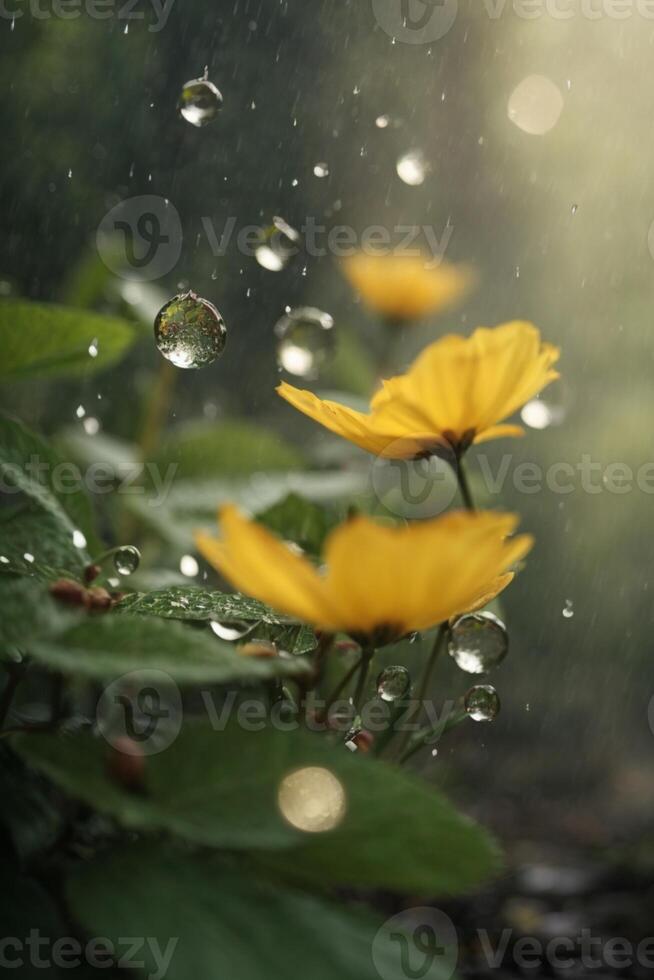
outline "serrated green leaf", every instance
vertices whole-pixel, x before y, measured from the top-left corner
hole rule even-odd
[[[24,758],[74,796],[109,813],[128,826],[154,831],[165,829],[200,844],[256,852],[260,862],[301,882],[346,884],[428,894],[460,891],[480,882],[497,868],[497,850],[486,833],[456,811],[439,793],[404,772],[371,757],[355,758],[341,745],[332,745],[323,737],[268,726],[262,731],[246,730],[244,717],[238,715],[220,731],[216,718],[212,727],[201,723],[187,724],[165,751],[147,758],[144,794],[132,796],[107,780],[104,774],[105,746],[86,734],[68,738],[18,736],[11,743]],[[342,783],[345,799],[344,819],[331,831],[309,834],[298,830],[283,819],[277,803],[280,782],[294,770],[312,766],[326,768]]]
[[[292,618],[276,612],[257,600],[241,594],[230,594],[190,586],[188,587],[172,587],[147,593],[135,593],[125,596],[116,607],[116,613],[128,612],[132,614],[149,615],[181,620],[209,621],[213,620],[255,622],[274,624],[297,622]]]
[[[117,946],[132,934],[151,938],[139,948],[140,972],[147,977],[157,976],[164,959],[166,980],[195,980],[199,977],[222,977],[237,980],[287,980],[291,977],[309,977],[314,980],[375,980],[405,976],[400,967],[400,950],[379,917],[359,907],[335,904],[246,874],[215,856],[202,858],[174,853],[162,854],[160,847],[137,845],[117,849],[74,870],[65,888],[73,913],[90,934],[108,936]],[[437,960],[423,980],[450,980],[453,971]]]
[[[62,377],[89,373],[107,367],[119,359],[134,341],[136,335],[132,327],[125,320],[61,306],[17,300],[2,300],[0,304],[0,342],[3,355],[0,361],[0,375],[16,377]],[[89,356],[89,345],[96,343],[98,353],[96,357]]]
[[[30,644],[30,656],[51,668],[70,675],[102,680],[115,678],[127,672],[159,670],[166,672],[176,683],[187,684],[243,682],[256,683],[274,678],[306,675],[311,668],[298,658],[261,658],[240,655],[234,647],[205,630],[196,630],[177,622],[167,622],[159,618],[140,616],[104,614],[90,617],[54,638],[37,640]]]
[[[84,491],[79,470],[75,471],[47,443],[20,422],[0,413],[0,469],[6,492],[10,492],[9,488],[14,488],[14,492],[21,491],[59,522],[72,538],[76,531],[81,531],[89,547],[98,551],[100,546],[95,536],[90,503]],[[87,561],[89,556],[80,549]]]

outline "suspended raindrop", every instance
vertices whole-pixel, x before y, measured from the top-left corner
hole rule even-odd
[[[87,544],[87,540],[85,536],[82,531],[77,529],[73,531],[73,543],[76,548],[80,549],[84,549]]]
[[[325,162],[319,162],[314,166],[313,171],[314,175],[319,178],[326,178],[329,174],[329,165]]]
[[[117,548],[113,555],[113,563],[117,573],[122,576],[128,576],[134,573],[139,567],[141,556],[139,551],[135,546],[127,545]]]
[[[249,631],[253,628],[253,624],[239,621],[227,621],[221,622],[217,620],[210,621],[210,627],[216,636],[223,640],[230,642],[234,642],[239,640],[246,636]]]
[[[403,182],[410,186],[418,186],[422,184],[429,172],[430,168],[421,150],[411,150],[401,156],[398,160],[396,166],[396,170],[398,175]]]
[[[377,117],[375,121],[377,128],[384,129],[389,126],[390,118],[387,114],[382,114]]]
[[[491,612],[480,612],[465,615],[456,620],[451,628],[448,649],[450,654],[459,668],[468,673],[477,674],[486,673],[499,665],[507,655],[509,643],[507,630],[503,622]]]
[[[194,556],[186,554],[181,557],[179,565],[181,573],[187,577],[195,577],[199,571],[199,566],[197,561]]]
[[[161,354],[177,367],[187,369],[198,369],[213,363],[220,355],[225,347],[227,332],[222,316],[213,304],[190,291],[173,297],[157,314],[154,325],[155,343]]]
[[[394,665],[386,668],[379,673],[377,680],[377,693],[381,700],[392,702],[402,699],[408,693],[411,683],[411,678],[409,672],[404,666]]]
[[[497,716],[500,710],[500,702],[499,697],[494,687],[490,685],[476,685],[465,694],[464,705],[466,712],[471,719],[478,722],[485,721],[493,721]]]
[[[317,376],[318,371],[334,352],[333,319],[330,315],[315,308],[301,307],[289,311],[275,324],[275,333],[278,339],[277,354],[279,366],[291,374],[306,378]]]
[[[275,215],[271,226],[263,231],[263,239],[260,245],[255,249],[255,257],[258,263],[267,271],[278,272],[285,268],[289,261],[298,251],[301,235],[281,217]]]
[[[564,618],[569,619],[574,618],[574,612],[573,603],[571,599],[566,599],[562,614]]]
[[[223,104],[223,98],[217,87],[207,78],[200,78],[190,80],[184,84],[178,103],[178,109],[182,117],[188,122],[197,127],[203,127],[212,121],[217,115]]]

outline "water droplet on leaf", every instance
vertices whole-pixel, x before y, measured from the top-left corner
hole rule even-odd
[[[497,692],[493,686],[489,685],[476,685],[469,690],[465,696],[464,705],[466,712],[471,719],[478,722],[485,721],[493,721],[498,715],[500,708],[500,701]]]
[[[216,636],[223,640],[230,642],[234,642],[239,640],[246,636],[248,632],[250,632],[254,625],[239,621],[227,621],[221,622],[213,619],[210,623],[210,627]]]
[[[500,619],[490,612],[480,612],[465,615],[456,620],[451,629],[448,647],[449,652],[459,668],[467,673],[478,674],[485,673],[499,665],[508,653],[508,634],[505,626]]]
[[[212,121],[217,115],[223,104],[223,98],[217,87],[206,78],[197,78],[184,83],[178,104],[178,109],[182,117],[188,122],[197,127],[203,127]]]
[[[139,550],[134,546],[129,545],[118,548],[113,555],[113,564],[118,574],[122,576],[128,576],[134,573],[139,567],[141,556]]]
[[[386,668],[379,673],[377,680],[377,694],[383,701],[392,702],[399,700],[405,696],[409,690],[411,683],[411,678],[409,672],[404,666],[394,665]]]
[[[316,377],[319,370],[334,352],[333,319],[330,315],[317,309],[309,307],[301,307],[290,311],[278,321],[275,327],[275,333],[278,339],[277,354],[279,366],[291,374],[305,378]]]
[[[197,369],[213,363],[220,355],[225,347],[227,332],[222,316],[213,304],[190,291],[173,297],[158,313],[154,325],[155,343],[161,354],[178,368]]]

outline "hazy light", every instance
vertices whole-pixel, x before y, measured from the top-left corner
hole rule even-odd
[[[343,819],[346,807],[346,796],[344,788],[339,779],[330,771],[321,767],[306,767],[288,774],[280,783],[278,793],[278,805],[284,819],[294,827],[300,830],[313,833],[329,831],[337,826]]]
[[[550,131],[558,121],[564,106],[564,100],[561,92],[557,85],[545,76],[537,75],[529,75],[512,92],[508,105],[508,115],[510,120],[523,131],[532,135],[542,135]]]

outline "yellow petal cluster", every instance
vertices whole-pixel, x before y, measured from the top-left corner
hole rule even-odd
[[[415,630],[426,629],[489,601],[508,584],[512,577],[511,567],[527,553],[533,541],[529,535],[511,536],[518,522],[515,515],[490,512],[453,512],[431,520],[400,527],[382,526],[360,515],[337,527],[326,539],[322,571],[264,527],[249,519],[229,504],[219,511],[222,538],[218,539],[200,531],[195,539],[200,553],[238,589],[321,630],[346,632],[372,643],[385,642]]]
[[[515,436],[523,434],[521,427],[502,423],[559,375],[553,367],[559,356],[559,349],[541,340],[540,332],[532,323],[514,320],[494,328],[479,327],[469,338],[448,334],[425,348],[405,374],[386,380],[371,400],[369,412],[359,412],[283,382],[277,389],[278,393],[293,406],[328,429],[372,453],[392,458],[411,458],[436,451],[443,446],[450,446],[458,455],[470,445],[503,436]]]

